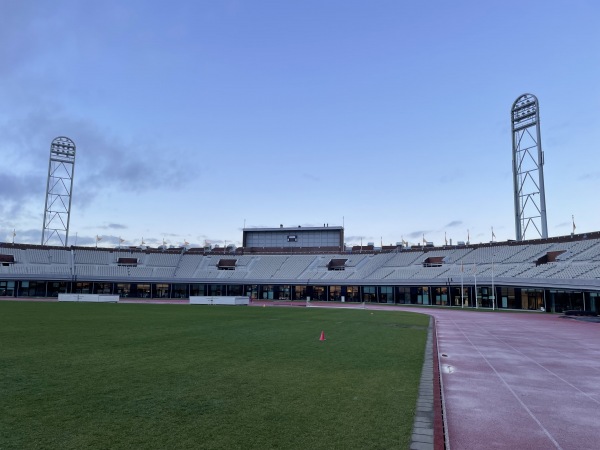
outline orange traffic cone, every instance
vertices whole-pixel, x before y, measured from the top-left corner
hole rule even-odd
[[[321,341],[325,341],[326,339],[324,333],[324,331],[322,331],[319,339]]]

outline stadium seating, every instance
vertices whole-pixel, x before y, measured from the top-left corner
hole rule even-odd
[[[552,286],[577,287],[585,280],[586,286],[600,288],[600,232],[589,236],[572,236],[520,243],[510,242],[453,247],[405,249],[395,248],[389,252],[285,254],[281,252],[265,254],[233,254],[225,256],[197,251],[165,251],[130,249],[100,249],[85,247],[58,248],[30,245],[0,244],[0,255],[13,255],[0,265],[0,280],[26,279],[131,282],[194,283],[223,283],[238,284],[242,282],[271,284],[318,283],[325,284],[365,282],[381,285],[412,285],[416,283],[445,284],[450,279],[456,281],[489,283],[493,278],[496,283],[512,284],[531,281],[538,287],[543,280],[552,280]],[[220,259],[235,260],[234,265],[219,267]],[[338,261],[333,271],[330,265],[331,259]],[[119,258],[127,258],[128,264],[119,264]],[[434,265],[425,263],[434,260]]]

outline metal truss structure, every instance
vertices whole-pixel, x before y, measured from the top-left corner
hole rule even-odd
[[[73,141],[66,137],[57,137],[51,143],[48,174],[41,245],[48,245],[53,241],[62,246],[68,246],[69,227],[74,171],[76,147]]]
[[[528,233],[535,234],[535,238],[548,238],[543,170],[544,156],[541,146],[539,107],[537,98],[531,94],[523,94],[513,103],[511,111],[514,191],[516,238],[517,242],[526,240]]]

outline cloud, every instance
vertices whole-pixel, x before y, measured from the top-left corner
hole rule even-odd
[[[424,236],[422,235],[426,235],[432,231],[428,230],[423,230],[421,231],[415,231],[407,234],[407,237],[412,239],[421,238]]]
[[[121,224],[110,223],[110,224],[100,226],[97,228],[104,229],[111,229],[120,230],[129,228],[125,225]]]
[[[348,235],[350,236],[345,236],[345,241],[348,242],[358,242],[362,240],[362,241],[366,242],[369,238],[369,237],[362,235]]]
[[[41,200],[38,203],[43,204],[45,189],[43,182],[36,176],[30,172],[18,174],[7,172],[0,172],[0,199],[3,199],[0,203],[0,215],[6,218],[20,215],[23,210],[26,203],[36,197]],[[44,212],[40,209],[40,213]]]
[[[41,224],[39,229],[27,229],[23,230],[16,228],[15,230],[16,236],[14,236],[14,243],[41,244]],[[0,241],[5,242],[13,242],[13,230],[11,229],[0,235]]]
[[[71,118],[53,111],[48,107],[41,107],[19,118],[14,118],[0,124],[0,148],[6,149],[4,163],[0,170],[0,212],[4,215],[18,215],[22,210],[24,204],[37,197],[43,206],[46,184],[49,153],[52,140],[59,135],[66,135],[76,143],[76,154],[73,193],[73,204],[81,208],[90,204],[95,197],[109,191],[134,193],[166,189],[177,189],[184,183],[180,174],[186,170],[183,164],[171,156],[173,152],[156,143],[131,142],[102,131],[93,122],[83,119]],[[117,229],[123,229],[124,225],[112,224]]]
[[[445,228],[450,228],[457,227],[463,225],[463,222],[459,220],[454,220],[447,224],[446,224]]]
[[[71,236],[69,242],[70,245],[79,246],[91,246],[96,244],[96,239],[94,235],[94,237],[82,236]],[[106,243],[106,241],[99,241],[102,242]]]
[[[589,172],[591,173],[587,173],[580,176],[580,180],[590,180],[594,181],[596,180],[600,180],[600,172]]]
[[[246,225],[246,229],[250,229],[265,228],[270,228],[270,226],[266,225]],[[243,230],[241,227],[240,230]],[[206,236],[202,237],[205,238],[205,237]]]

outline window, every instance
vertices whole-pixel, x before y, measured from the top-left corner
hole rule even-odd
[[[209,285],[209,291],[208,295],[211,296],[225,296],[226,294],[225,285],[221,285],[219,284],[217,285]]]
[[[382,286],[378,289],[380,290],[379,297],[379,302],[382,303],[394,303],[393,292],[393,287],[391,286]]]
[[[347,260],[348,259],[331,259],[328,264],[328,270],[333,271],[331,270],[341,271],[345,270],[345,264]]]
[[[173,284],[172,287],[172,298],[184,298],[188,297],[187,290],[187,286],[188,285],[179,283],[180,284]]]
[[[169,298],[169,284],[156,284],[152,286],[154,288],[152,297],[155,298]]]
[[[235,270],[237,262],[237,260],[235,259],[220,259],[217,265],[218,270]]]
[[[112,283],[100,283],[96,282],[93,286],[93,293],[96,294],[112,294]]]
[[[0,296],[14,296],[15,281],[0,281]]]
[[[359,302],[361,301],[360,294],[360,290],[359,286],[346,286],[345,291],[346,291],[345,296],[345,300],[349,302]]]
[[[364,286],[363,289],[363,301],[368,302],[375,302],[377,301],[376,288],[375,286]]]
[[[340,301],[341,299],[342,294],[342,290],[341,286],[329,286],[329,300],[334,301]]]
[[[74,293],[81,294],[90,294],[91,292],[91,287],[92,283],[88,282],[76,282],[74,288]]]
[[[294,289],[294,300],[305,300],[306,298],[306,286],[295,286]]]
[[[201,284],[190,284],[190,291],[189,295],[192,296],[204,296],[205,294],[205,286],[207,285]]]
[[[151,296],[151,288],[150,284],[133,284],[131,288],[131,295],[132,297],[143,298],[150,298]]]
[[[241,285],[230,285],[228,286],[227,287],[227,291],[229,296],[242,296],[244,295],[243,290],[243,286]]]
[[[118,283],[116,286],[117,294],[121,297],[129,297],[130,295],[131,288],[131,284],[127,283]]]

